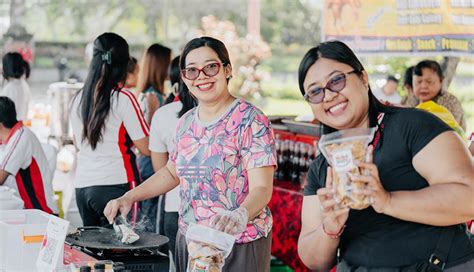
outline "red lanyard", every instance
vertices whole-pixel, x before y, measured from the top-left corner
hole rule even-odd
[[[377,130],[376,132],[373,140],[372,143],[374,150],[380,140],[381,134],[381,132],[384,128],[384,124],[381,124],[382,121],[384,116],[384,113],[379,113],[377,117],[378,124],[377,126]]]

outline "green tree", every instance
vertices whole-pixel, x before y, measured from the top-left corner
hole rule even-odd
[[[281,44],[287,46],[293,44],[313,45],[319,43],[321,34],[320,23],[321,12],[313,5],[309,1],[305,2],[298,0],[263,0],[261,12],[261,33],[264,39],[272,44]]]

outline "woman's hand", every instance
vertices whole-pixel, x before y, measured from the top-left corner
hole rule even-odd
[[[373,147],[372,145],[368,147],[368,162],[358,162],[357,166],[361,168],[363,173],[367,171],[368,175],[351,175],[351,180],[356,181],[363,182],[367,184],[366,189],[354,189],[354,193],[363,195],[367,196],[370,200],[372,206],[376,212],[380,213],[384,213],[386,207],[390,205],[391,196],[390,192],[386,191],[382,185],[380,181],[378,170],[377,166],[373,162]]]
[[[110,224],[114,224],[113,223],[118,211],[119,211],[122,216],[126,217],[130,210],[131,210],[133,202],[127,194],[126,194],[121,197],[116,199],[114,199],[109,201],[104,209],[104,214],[108,220]]]
[[[233,235],[239,234],[245,231],[248,221],[248,213],[247,209],[243,207],[239,207],[239,208],[233,211],[224,211],[216,215],[211,219],[210,226],[211,227],[220,231]]]
[[[336,234],[340,232],[344,225],[347,220],[350,208],[343,207],[339,204],[341,200],[336,198],[335,191],[332,185],[333,181],[332,172],[332,168],[328,166],[327,170],[326,181],[326,185],[324,188],[320,188],[317,192],[318,197],[321,205],[320,207],[321,211],[321,221],[325,232],[332,233]]]

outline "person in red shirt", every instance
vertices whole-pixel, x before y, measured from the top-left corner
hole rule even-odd
[[[129,46],[124,38],[114,33],[103,33],[94,40],[93,57],[83,89],[78,92],[71,102],[70,111],[70,121],[73,132],[75,145],[78,151],[77,156],[77,167],[74,183],[78,208],[84,226],[105,226],[109,224],[103,215],[103,210],[108,201],[124,194],[131,188],[135,187],[141,180],[133,147],[137,148],[141,154],[149,155],[148,144],[148,134],[149,128],[136,99],[132,92],[125,88],[121,88],[125,83],[129,61]],[[134,205],[132,221],[137,213],[138,206]]]
[[[22,122],[17,121],[15,106],[14,102],[9,98],[5,96],[0,96],[0,148],[2,152],[0,159],[0,185],[4,185],[9,175],[14,175],[19,194],[23,201],[26,209],[39,209],[51,214],[57,214],[58,210],[54,198],[52,186],[52,177],[51,172],[48,166],[48,161],[39,141],[32,131],[25,127]]]

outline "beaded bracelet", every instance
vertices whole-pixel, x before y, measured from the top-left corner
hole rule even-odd
[[[347,225],[343,225],[338,232],[334,234],[335,233],[331,233],[326,230],[324,224],[322,224],[322,226],[324,233],[332,239],[336,239],[340,238],[340,237],[342,234],[346,226]]]

